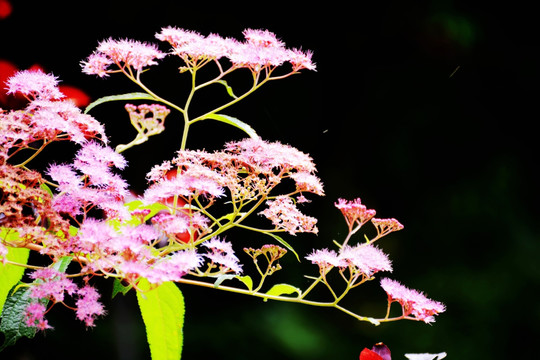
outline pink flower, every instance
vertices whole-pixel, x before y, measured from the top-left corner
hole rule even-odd
[[[245,38],[249,44],[259,47],[265,47],[269,48],[274,47],[283,47],[285,44],[278,39],[275,34],[267,30],[250,29],[246,29],[242,32]]]
[[[26,326],[31,327],[35,327],[39,330],[44,330],[52,328],[48,323],[48,322],[44,317],[46,313],[46,306],[39,302],[31,302],[25,309],[24,313],[25,315],[25,322]]]
[[[298,172],[305,172],[312,173],[316,171],[315,165],[312,158],[309,155],[302,152],[293,147],[276,142],[267,142],[261,139],[248,138],[243,140],[234,142],[230,142],[225,145],[225,149],[229,152],[236,155],[236,158],[250,166],[255,167],[262,172],[269,172],[275,169],[284,172],[295,170]]]
[[[362,204],[360,198],[355,199],[351,201],[339,198],[335,205],[342,213],[350,229],[356,224],[361,226],[371,219],[376,214],[375,210],[368,210],[365,205]]]
[[[295,205],[290,197],[286,196],[279,196],[274,200],[267,201],[268,208],[259,213],[271,220],[273,225],[275,225],[277,229],[282,229],[288,232],[289,234],[294,235],[299,232],[309,232],[317,234],[318,230],[316,226],[317,219],[302,214]]]
[[[35,100],[29,104],[28,109],[33,113],[31,125],[36,133],[40,134],[39,138],[53,139],[61,134],[67,134],[70,140],[79,144],[84,144],[89,138],[95,138],[99,136],[102,141],[106,142],[107,139],[103,125],[89,115],[81,113],[81,110],[75,106],[73,102],[69,101]]]
[[[20,93],[30,98],[37,99],[43,99],[47,100],[56,99],[60,99],[64,97],[62,93],[58,88],[58,82],[57,78],[40,70],[26,70],[18,72],[7,80],[7,94],[11,94]]]
[[[404,317],[411,316],[418,320],[423,321],[427,323],[434,322],[434,316],[446,310],[444,304],[427,298],[424,294],[415,290],[407,288],[396,281],[384,277],[380,282],[381,286],[387,294],[389,303],[396,301],[401,305],[403,314]]]
[[[317,264],[323,274],[327,270],[332,267],[340,267],[342,268],[348,265],[346,261],[338,256],[338,255],[335,251],[326,249],[320,250],[314,250],[310,255],[306,256],[306,259],[311,261],[313,264]]]
[[[384,219],[372,218],[371,221],[376,228],[378,233],[378,237],[384,236],[391,232],[398,231],[404,228],[404,226],[395,219],[393,218],[388,219]]]
[[[93,287],[89,285],[85,285],[85,286],[77,290],[78,299],[76,301],[76,308],[77,306],[76,315],[77,319],[84,321],[87,327],[91,327],[95,326],[94,321],[97,316],[105,315],[105,311],[102,304],[98,300],[100,296],[97,290]]]
[[[383,271],[392,271],[391,263],[386,254],[376,247],[372,245],[360,244],[353,247],[346,245],[340,251],[339,258],[364,274],[368,277],[373,276],[376,272]]]
[[[77,286],[73,283],[71,279],[68,279],[64,273],[60,273],[51,268],[45,268],[36,270],[30,274],[30,278],[35,279],[42,280],[33,284],[31,289],[30,296],[37,299],[48,298],[46,299],[51,299],[56,302],[60,302],[64,301],[64,294],[65,292],[71,295],[77,290]]]
[[[95,74],[101,77],[107,77],[110,71],[109,66],[113,64],[113,60],[103,54],[99,53],[94,53],[89,56],[85,62],[81,62],[82,68],[83,66],[82,72],[91,75]]]
[[[304,171],[296,172],[289,175],[295,181],[296,185],[298,191],[304,191],[314,193],[323,196],[324,194],[323,186],[320,179],[312,173]]]
[[[121,68],[128,67],[132,67],[139,72],[145,67],[158,64],[156,60],[166,57],[166,54],[159,51],[155,45],[132,40],[118,40],[108,39],[99,43],[95,53],[90,56],[86,62],[82,62],[83,72],[90,74],[95,74],[102,77],[109,72],[108,67],[112,62]]]
[[[220,265],[223,272],[231,271],[239,275],[242,271],[242,266],[239,262],[239,260],[234,254],[233,248],[231,243],[220,239],[215,237],[210,240],[203,243],[202,245],[210,249],[211,252],[203,255],[212,261],[212,262]]]
[[[168,281],[177,281],[190,271],[201,266],[203,262],[202,255],[197,254],[195,250],[186,250],[182,251],[178,251],[171,255],[161,259],[150,269],[147,272],[145,276],[150,283],[160,283]]]

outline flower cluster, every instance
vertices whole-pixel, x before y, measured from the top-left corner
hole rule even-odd
[[[264,69],[272,69],[286,62],[291,63],[294,73],[304,69],[315,70],[316,66],[312,61],[312,52],[298,49],[290,49],[272,33],[267,30],[246,29],[243,33],[244,41],[228,38],[223,38],[216,34],[204,36],[197,32],[174,27],[166,27],[154,36],[159,40],[169,43],[172,48],[171,53],[180,57],[186,64],[186,69],[202,66],[209,61],[216,61],[222,58],[227,58],[231,63],[233,69],[242,68],[247,68],[255,72],[259,72]],[[120,70],[109,68],[113,63],[121,70],[129,73],[132,68],[139,71],[148,66],[156,65],[158,60],[164,58],[167,54],[160,51],[156,45],[132,40],[118,40],[108,39],[101,42],[94,53],[87,58],[82,64],[83,72],[103,77]]]
[[[434,316],[444,311],[444,305],[388,279],[381,279],[381,285],[388,295],[388,315],[381,319],[368,318],[343,308],[339,303],[351,289],[374,278],[378,272],[393,272],[391,259],[373,242],[404,227],[395,219],[380,219],[358,199],[340,199],[334,204],[344,217],[349,230],[343,241],[333,241],[339,248],[314,250],[305,258],[318,266],[319,273],[305,291],[288,284],[276,284],[265,292],[266,279],[282,268],[279,259],[290,253],[301,259],[292,246],[280,236],[284,234],[318,233],[317,219],[302,212],[300,207],[311,193],[322,197],[325,193],[312,158],[293,146],[262,140],[246,122],[221,114],[222,110],[244,98],[269,80],[282,79],[303,69],[315,70],[311,52],[288,48],[275,34],[266,30],[245,29],[242,41],[211,34],[207,36],[174,27],[166,27],[154,36],[172,46],[169,53],[161,52],[156,45],[127,39],[120,40],[106,39],[82,64],[83,72],[103,77],[113,73],[123,73],[146,92],[111,96],[94,101],[86,110],[107,101],[152,99],[154,104],[125,105],[131,123],[138,133],[131,143],[110,147],[102,124],[82,111],[59,90],[57,77],[38,70],[19,71],[7,81],[7,94],[23,96],[28,102],[23,109],[0,112],[0,260],[7,265],[27,266],[12,261],[8,255],[12,248],[25,248],[36,251],[51,261],[49,266],[28,265],[30,283],[8,285],[25,288],[28,300],[23,308],[25,325],[43,330],[51,327],[45,318],[49,305],[62,304],[75,311],[75,317],[89,327],[94,326],[96,318],[105,314],[99,292],[90,282],[96,276],[114,278],[116,286],[143,292],[171,282],[193,284],[271,299],[337,308],[358,319],[377,324],[398,319],[389,317],[390,304],[397,301],[403,310],[400,318],[432,322]],[[128,183],[119,172],[128,165],[122,152],[165,130],[165,119],[172,110],[180,111],[184,126],[179,149],[173,158],[154,166],[146,175],[148,186],[141,196],[131,192]],[[192,73],[192,87],[184,108],[160,97],[140,81],[140,74],[168,55],[179,56],[186,65],[179,70]],[[236,127],[248,134],[249,138],[227,142],[219,151],[187,150],[186,139],[191,125],[202,120],[217,120]],[[259,280],[256,284],[234,252],[234,242],[224,240],[224,233],[234,228],[247,230],[273,242],[243,250],[252,260]],[[232,100],[198,117],[191,118],[188,109],[196,91],[211,84],[223,84]],[[51,142],[69,140],[77,147],[71,163],[51,163],[42,174],[26,167]],[[253,85],[238,97],[222,78],[227,74],[242,67],[253,72]],[[352,236],[368,223],[376,229],[376,236],[356,245],[349,244]],[[310,301],[306,298],[318,284],[325,285],[333,297],[330,302]],[[218,76],[200,84],[196,72],[211,61],[218,67]],[[327,274],[335,268],[346,284],[340,294],[330,283]],[[293,70],[281,76],[272,75],[275,69],[288,62]],[[222,286],[221,282],[233,279],[242,282],[245,288]],[[25,154],[31,154],[18,164],[12,164]]]
[[[81,145],[91,139],[100,139],[107,142],[103,125],[89,115],[82,113],[71,100],[61,100],[64,96],[58,88],[58,79],[52,75],[44,73],[40,70],[24,70],[17,73],[7,81],[8,94],[21,94],[27,97],[29,102],[24,110],[12,110],[7,112],[0,109],[0,163],[6,162],[10,157],[24,149],[31,149],[33,144],[42,141],[42,146],[37,151],[42,151],[45,146],[54,141],[63,140],[69,140]]]
[[[67,278],[66,274],[58,271],[52,268],[46,268],[33,271],[29,277],[35,281],[30,286],[29,296],[33,300],[25,307],[25,317],[26,325],[35,327],[41,330],[51,328],[45,316],[48,302],[53,301],[51,307],[58,303],[63,303],[66,293],[71,296],[77,295],[76,306],[76,317],[88,326],[94,326],[94,319],[98,316],[105,314],[103,306],[99,301],[100,296],[95,288],[87,284],[79,288],[72,280]]]
[[[435,321],[433,316],[445,311],[445,306],[441,303],[427,298],[424,294],[413,289],[409,289],[398,282],[384,277],[381,281],[381,287],[385,290],[388,295],[389,307],[391,302],[398,302],[402,308],[402,315],[404,318],[410,316],[416,319],[429,323]]]

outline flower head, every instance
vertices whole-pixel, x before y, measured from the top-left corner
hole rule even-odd
[[[392,271],[391,263],[386,254],[378,248],[376,246],[363,244],[360,244],[353,247],[346,245],[340,251],[339,258],[368,277],[370,277],[377,272],[382,271]]]
[[[444,304],[427,298],[424,294],[413,289],[409,289],[398,282],[387,278],[382,278],[380,284],[387,294],[389,302],[397,302],[402,306],[403,316],[411,316],[419,320],[429,323],[435,321],[434,316],[446,310]]]
[[[270,219],[277,229],[282,229],[293,235],[300,232],[309,232],[317,234],[318,230],[316,226],[317,220],[316,218],[302,214],[295,205],[290,197],[286,196],[279,196],[274,200],[267,201],[268,208],[259,213]]]
[[[105,311],[102,304],[98,300],[100,296],[97,290],[93,287],[89,285],[86,285],[77,291],[78,298],[76,302],[76,317],[85,323],[87,327],[93,327],[95,318],[98,316],[104,315]]]
[[[28,97],[35,99],[42,99],[46,100],[59,99],[63,98],[64,94],[58,89],[58,79],[54,76],[50,74],[46,74],[40,70],[26,70],[18,72],[7,80],[7,93],[9,94],[20,93]]]
[[[112,71],[107,68],[112,64],[116,64],[120,68],[131,67],[140,72],[145,67],[157,64],[157,60],[167,56],[159,50],[155,45],[147,43],[126,39],[118,40],[108,39],[99,43],[96,52],[91,55],[85,62],[82,62],[83,72],[90,74],[95,74],[101,77]]]
[[[349,227],[352,228],[356,224],[361,226],[370,220],[376,214],[375,210],[368,210],[365,205],[362,204],[360,198],[355,199],[351,201],[340,198],[335,205],[342,213]]]

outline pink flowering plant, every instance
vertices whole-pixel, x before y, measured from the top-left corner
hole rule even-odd
[[[19,71],[5,83],[8,93],[25,96],[29,103],[22,109],[0,111],[0,288],[1,330],[6,337],[2,348],[15,343],[18,338],[51,328],[46,315],[53,307],[64,306],[73,310],[76,318],[92,328],[106,312],[92,279],[99,277],[112,279],[113,297],[119,293],[136,292],[153,360],[180,356],[182,346],[183,296],[177,284],[190,284],[262,298],[337,309],[357,319],[375,324],[403,319],[433,323],[435,315],[445,311],[443,304],[388,278],[379,280],[388,304],[386,313],[378,317],[362,315],[342,306],[340,301],[355,288],[375,279],[379,272],[392,272],[392,262],[377,244],[380,239],[404,227],[395,219],[380,219],[358,199],[338,199],[334,206],[343,214],[348,231],[344,238],[301,257],[284,236],[302,233],[318,234],[317,219],[303,213],[301,207],[313,195],[324,196],[323,186],[312,158],[294,147],[260,138],[250,124],[222,113],[270,81],[283,79],[306,70],[315,70],[311,52],[288,48],[270,31],[246,29],[243,41],[169,27],[156,34],[157,39],[168,44],[169,51],[163,52],[157,45],[131,40],[104,40],[81,65],[84,73],[104,78],[116,74],[122,74],[133,82],[141,91],[103,97],[93,102],[82,112],[58,90],[58,78],[40,71]],[[165,121],[171,111],[178,112],[183,120],[183,130],[175,156],[153,167],[146,175],[148,186],[142,195],[134,196],[120,171],[129,165],[122,154],[166,130]],[[143,75],[167,56],[180,61],[179,73],[191,78],[191,88],[182,106],[162,97],[145,85]],[[133,141],[111,147],[101,122],[88,114],[95,107],[109,101],[124,101],[127,116],[137,133]],[[218,121],[240,129],[247,137],[226,143],[221,150],[211,152],[187,147],[191,126],[204,121]],[[271,283],[272,274],[281,270],[280,259],[287,255],[313,262],[314,275],[304,275],[312,282],[304,289],[289,284]],[[60,141],[72,141],[77,148],[70,163],[51,163],[43,173],[33,170],[29,165],[49,144]],[[203,114],[194,114],[190,107],[202,90],[211,86],[221,87],[229,100]],[[234,239],[226,240],[226,233],[233,228],[248,231],[265,241],[264,245],[242,249],[253,263],[240,263]],[[251,74],[250,84],[242,93],[228,85],[227,76],[237,70]],[[373,238],[355,236],[366,224],[376,230]],[[313,289],[323,287],[328,294],[328,300],[313,299]],[[30,252],[41,255],[41,263],[29,263]],[[399,303],[400,312],[390,312],[392,303]],[[206,69],[214,78],[198,76]],[[137,100],[147,102],[137,105],[128,102]]]

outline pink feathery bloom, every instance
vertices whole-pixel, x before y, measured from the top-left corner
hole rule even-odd
[[[145,192],[143,201],[150,203],[162,201],[170,198],[176,195],[187,197],[201,194],[214,197],[220,197],[224,195],[224,189],[216,180],[216,174],[211,172],[210,170],[202,172],[193,173],[193,168],[189,172],[185,172],[171,179],[164,179],[150,186]]]
[[[46,74],[39,69],[37,70],[24,70],[18,72],[7,80],[7,94],[11,94],[20,93],[28,97],[35,99],[43,99],[45,100],[60,99],[66,96],[58,89],[58,79],[54,76],[50,74]]]
[[[214,237],[209,240],[203,243],[202,246],[204,246],[212,250],[212,252],[216,253],[233,254],[234,252],[232,245],[229,241],[222,240],[218,237]]]
[[[376,227],[378,234],[379,237],[386,235],[391,232],[398,231],[404,228],[404,226],[397,220],[393,218],[388,219],[384,219],[372,218],[371,220],[372,224]]]
[[[107,142],[104,126],[90,115],[82,113],[80,109],[70,100],[63,101],[35,100],[29,104],[28,109],[33,112],[32,121],[33,130],[39,133],[43,133],[42,138],[54,139],[58,134],[68,134],[70,140],[79,144],[82,144],[93,138],[99,137],[103,142]]]
[[[173,234],[184,233],[190,229],[190,220],[188,216],[180,212],[175,214],[171,214],[163,212],[156,215],[152,218],[152,222],[162,231],[167,234]]]
[[[422,293],[416,290],[407,288],[398,282],[384,277],[380,282],[381,286],[387,294],[389,302],[397,302],[401,305],[404,317],[411,316],[427,323],[434,322],[434,316],[445,311],[446,309],[442,303],[429,299]]]
[[[202,245],[210,249],[211,252],[203,255],[215,263],[221,265],[222,270],[226,272],[231,271],[239,275],[242,271],[242,265],[239,264],[239,259],[234,255],[234,251],[230,242],[215,237],[210,240],[203,243]]]
[[[64,299],[64,293],[71,295],[77,290],[77,286],[71,281],[73,280],[67,278],[65,273],[61,273],[51,268],[47,268],[43,269],[39,269],[34,271],[30,274],[30,278],[42,280],[33,284],[30,292],[30,296],[37,299],[45,298],[49,298],[56,302],[62,302]]]
[[[87,327],[91,327],[95,326],[94,321],[97,316],[105,315],[105,311],[103,305],[98,301],[100,296],[97,290],[93,287],[89,285],[86,285],[78,290],[77,293],[78,297],[76,301],[76,315],[77,319],[83,321]]]
[[[317,219],[305,215],[300,212],[290,197],[286,196],[279,196],[272,200],[267,201],[268,208],[259,213],[268,218],[277,229],[282,229],[293,235],[300,232],[309,232],[317,234],[318,230],[316,226]]]
[[[82,62],[83,71],[88,74],[95,74],[102,77],[109,71],[108,66],[110,65],[109,61],[116,64],[121,68],[126,67],[132,67],[136,70],[140,71],[145,67],[158,64],[156,60],[161,59],[167,55],[159,51],[155,45],[127,39],[119,40],[108,39],[100,42],[95,53],[90,56],[86,62]]]
[[[261,139],[248,138],[243,140],[234,142],[230,142],[225,145],[226,151],[236,155],[237,159],[251,166],[260,168],[263,171],[269,172],[273,169],[277,169],[283,171],[295,170],[299,172],[307,172],[311,173],[317,171],[312,158],[308,155],[291,146],[282,144],[278,142],[267,142]]]
[[[317,264],[322,272],[324,272],[328,269],[332,267],[338,267],[342,268],[348,265],[346,261],[338,256],[338,255],[335,251],[326,249],[322,249],[318,250],[314,250],[310,255],[306,256],[306,259],[311,261],[313,264]]]
[[[147,272],[146,277],[149,282],[154,283],[160,283],[168,281],[177,281],[190,271],[201,266],[203,262],[203,258],[194,250],[183,250],[161,259]]]
[[[81,62],[82,72],[89,75],[96,75],[100,77],[104,77],[108,76],[110,71],[109,66],[114,63],[110,58],[103,54],[99,53],[93,53],[88,57],[86,61]]]
[[[239,262],[239,259],[233,254],[228,254],[212,252],[214,253],[209,253],[203,255],[211,260],[215,264],[219,264],[221,272],[227,272],[231,271],[237,274],[242,274],[242,266]]]
[[[359,244],[353,247],[347,245],[340,250],[339,254],[339,258],[369,277],[373,276],[376,272],[383,271],[387,271],[391,272],[392,270],[391,262],[386,254],[378,248],[376,246],[363,244]]]
[[[304,69],[316,71],[316,64],[312,60],[313,55],[312,51],[307,51],[305,52],[298,49],[293,49],[288,51],[288,61],[292,64],[294,72]]]
[[[168,26],[170,27],[162,28],[160,33],[156,33],[155,36],[158,40],[165,41],[175,48],[179,48],[187,44],[198,42],[203,40],[204,36],[199,33],[195,31],[186,30],[175,27]]]
[[[362,204],[360,198],[355,199],[351,201],[339,198],[335,205],[342,213],[349,227],[352,228],[357,223],[360,227],[374,217],[376,213],[375,210],[368,210],[365,205]]]
[[[48,323],[48,322],[44,317],[47,309],[45,305],[39,302],[32,302],[27,305],[24,311],[25,322],[26,326],[30,327],[34,327],[40,330],[44,330],[52,328]]]
[[[323,185],[320,179],[316,176],[309,172],[303,171],[299,172],[291,173],[290,176],[295,182],[298,191],[304,191],[313,193],[319,195],[323,196],[324,194]]]
[[[8,250],[6,246],[1,242],[0,243],[0,258],[1,262],[5,264],[6,260],[7,261],[6,257],[8,253]]]
[[[281,41],[279,40],[275,34],[267,30],[257,29],[244,29],[243,34],[248,43],[260,47],[283,47],[286,45]]]

